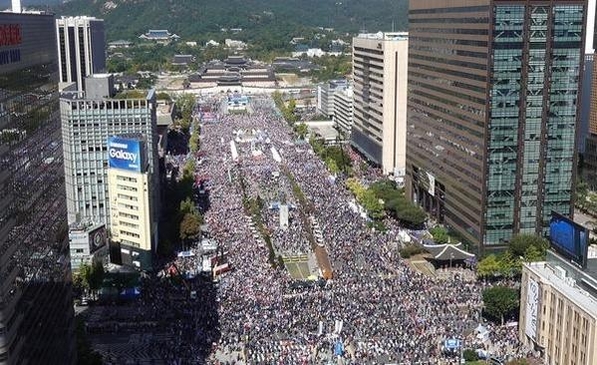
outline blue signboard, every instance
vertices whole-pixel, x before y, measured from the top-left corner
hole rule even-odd
[[[141,172],[145,170],[144,161],[145,159],[143,155],[145,150],[143,141],[134,139],[130,139],[119,137],[110,137],[108,140],[108,151],[109,167],[136,172]]]

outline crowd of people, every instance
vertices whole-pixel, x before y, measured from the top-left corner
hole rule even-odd
[[[324,364],[341,357],[343,364],[443,364],[458,363],[460,358],[449,355],[442,346],[446,339],[463,338],[473,332],[480,319],[482,282],[465,280],[458,274],[451,281],[425,275],[414,270],[399,257],[396,242],[399,226],[393,221],[386,222],[388,229],[382,233],[369,228],[365,219],[349,205],[353,198],[344,186],[341,177],[333,178],[307,143],[298,141],[292,130],[280,115],[269,97],[252,97],[248,114],[238,115],[211,108],[209,122],[202,122],[200,142],[202,163],[196,164],[196,174],[208,180],[209,208],[204,210],[204,219],[212,239],[216,240],[232,270],[219,276],[216,284],[202,279],[184,280],[189,272],[198,272],[202,262],[200,246],[190,248],[191,255],[177,258],[165,265],[159,276],[145,279],[138,315],[131,322],[165,331],[171,340],[166,343],[153,343],[168,364]],[[312,248],[309,224],[315,223],[332,265],[333,278],[299,286],[285,269],[268,261],[269,248],[263,242],[262,232],[255,232],[255,219],[245,206],[248,199],[261,200],[260,214],[277,255],[307,254]],[[495,328],[489,342],[473,344],[496,355],[521,354],[515,327]],[[277,207],[281,204],[290,205],[288,228],[281,228]],[[187,158],[197,158],[189,154],[172,158],[181,166]],[[123,331],[127,329],[107,326],[89,330]],[[299,199],[295,183],[306,200]],[[196,293],[196,299],[189,299],[188,292]],[[244,131],[242,140],[238,141],[239,131]],[[274,158],[274,149],[282,159]]]
[[[324,359],[341,354],[347,363],[362,364],[375,363],[436,364],[448,362],[442,350],[443,340],[450,338],[461,338],[478,324],[483,284],[461,280],[441,281],[414,271],[398,257],[395,244],[398,226],[392,226],[384,233],[372,231],[363,219],[349,207],[348,203],[352,198],[339,179],[331,179],[324,165],[305,143],[295,143],[296,137],[268,98],[252,98],[250,115],[219,114],[217,123],[203,125],[201,131],[201,148],[210,157],[209,162],[198,167],[197,173],[210,176],[210,210],[204,215],[213,235],[229,251],[228,258],[235,270],[221,280],[227,284],[218,291],[219,306],[218,313],[221,336],[218,346],[220,352],[240,348],[246,363],[283,364],[319,363]],[[292,280],[286,272],[268,264],[266,250],[251,233],[248,223],[251,219],[243,208],[243,197],[272,197],[271,189],[282,189],[288,201],[297,205],[296,217],[303,208],[282,174],[276,179],[271,177],[273,171],[289,171],[308,200],[309,211],[319,223],[333,267],[333,279],[324,284],[298,288],[290,285]],[[287,234],[274,228],[274,242],[297,244],[303,250],[309,247],[300,219],[292,219]],[[260,130],[266,132],[269,142],[238,144],[238,159],[231,158],[230,141],[238,130]],[[508,345],[495,349],[517,348],[515,337],[509,336]],[[269,152],[273,146],[283,159],[278,163]],[[274,225],[276,220],[270,219],[268,226]]]

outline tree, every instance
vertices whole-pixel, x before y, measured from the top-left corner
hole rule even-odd
[[[484,311],[493,317],[501,319],[501,323],[503,326],[505,316],[513,313],[519,306],[519,295],[518,290],[503,286],[496,286],[485,289],[482,294],[484,306]]]
[[[534,246],[536,248],[541,252],[545,251],[549,246],[546,240],[540,236],[529,234],[518,234],[513,237],[508,244],[508,250],[514,257],[518,258],[524,256],[526,251],[530,246]]]
[[[588,184],[582,180],[577,183],[575,193],[575,203],[581,210],[585,210],[587,203],[589,191]]]
[[[546,256],[546,252],[545,250],[541,250],[535,246],[529,246],[525,252],[524,255],[524,261],[526,262],[530,262],[545,261]]]
[[[200,232],[200,229],[203,222],[201,216],[198,214],[188,213],[184,215],[184,216],[180,224],[180,236],[181,240],[185,241],[197,238]]]
[[[191,135],[189,139],[190,152],[195,153],[199,150],[199,133],[196,129]]]
[[[383,217],[383,205],[375,195],[374,192],[366,188],[361,195],[359,201],[362,205],[367,211],[369,215],[372,219],[379,219]]]
[[[397,206],[394,212],[395,216],[401,221],[405,224],[412,227],[419,227],[423,225],[427,218],[426,213],[419,207],[409,202],[405,202]]]
[[[305,123],[301,123],[297,125],[296,126],[296,133],[298,134],[299,138],[304,140],[308,132],[308,127]]]
[[[330,172],[335,175],[339,173],[340,171],[340,169],[334,159],[328,158],[329,159],[325,160],[325,163]]]
[[[448,232],[446,228],[439,226],[437,226],[430,229],[429,230],[429,231],[432,236],[434,241],[438,244],[444,244],[449,243],[450,238]]]
[[[477,275],[480,277],[485,277],[496,276],[501,273],[501,268],[499,260],[495,254],[492,254],[479,261],[477,265]]]
[[[500,274],[505,277],[511,278],[520,275],[522,268],[522,263],[521,256],[514,256],[512,252],[508,251],[504,251],[500,256]]]
[[[102,261],[98,260],[92,263],[88,278],[88,284],[90,289],[95,292],[100,289],[102,283],[104,278],[105,272]]]
[[[188,197],[180,203],[180,212],[183,217],[187,214],[197,214],[199,213],[197,209],[196,205],[190,197]]]
[[[402,189],[398,189],[396,183],[393,181],[388,179],[385,179],[374,182],[370,187],[370,188],[375,194],[378,198],[383,200],[384,202],[388,202],[395,199],[404,197],[404,193]]]
[[[474,349],[467,349],[463,351],[463,357],[465,361],[470,362],[476,361],[480,359]]]

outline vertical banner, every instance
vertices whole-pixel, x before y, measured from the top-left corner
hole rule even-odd
[[[539,284],[534,280],[529,278],[527,286],[527,291],[526,300],[527,298],[526,309],[525,334],[531,338],[535,340],[537,336],[538,309],[539,303]]]

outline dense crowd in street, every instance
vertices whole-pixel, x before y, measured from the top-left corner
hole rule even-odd
[[[340,353],[344,364],[447,364],[460,362],[458,356],[447,354],[442,347],[444,340],[463,337],[471,333],[480,321],[481,292],[486,284],[460,278],[446,280],[416,272],[398,256],[396,241],[399,228],[395,222],[387,221],[388,230],[383,234],[368,227],[365,220],[350,207],[351,195],[343,186],[341,177],[333,179],[307,143],[298,143],[292,131],[276,110],[270,98],[252,98],[250,114],[240,115],[214,109],[210,110],[210,122],[201,124],[201,157],[189,154],[172,156],[171,161],[183,166],[186,158],[201,158],[203,162],[196,164],[196,174],[209,180],[209,208],[203,213],[210,237],[216,240],[233,270],[220,276],[216,288],[207,280],[182,280],[186,274],[198,272],[202,264],[200,246],[189,248],[192,254],[165,264],[158,277],[144,279],[142,299],[132,306],[134,315],[107,317],[88,327],[89,333],[130,333],[135,332],[160,333],[162,336],[145,337],[137,347],[152,351],[167,364],[322,364],[334,361]],[[261,215],[276,252],[287,255],[310,252],[306,223],[317,222],[333,268],[333,279],[299,286],[284,269],[273,267],[268,260],[268,248],[254,228],[255,222],[242,204],[248,198],[262,200]],[[515,327],[495,328],[489,342],[473,344],[496,355],[520,353]],[[281,229],[276,205],[286,203],[291,206],[288,229]],[[291,179],[297,183],[307,201],[301,201],[291,183]],[[238,156],[234,158],[230,142],[234,140]],[[281,162],[273,158],[272,147],[280,154]],[[115,356],[107,362],[124,363]],[[188,299],[191,291],[196,292],[196,299]],[[302,214],[308,214],[309,220],[300,219]]]
[[[319,363],[322,359],[331,357],[334,348],[341,348],[347,363],[443,363],[447,362],[441,347],[443,340],[462,336],[478,323],[483,284],[454,280],[449,282],[436,280],[414,271],[398,257],[395,246],[397,225],[382,234],[369,229],[363,219],[349,208],[350,193],[332,178],[307,144],[296,144],[292,131],[276,112],[270,99],[252,99],[252,113],[248,115],[219,114],[217,122],[202,126],[201,149],[210,157],[209,162],[198,167],[198,173],[210,176],[211,207],[205,216],[215,238],[225,246],[235,270],[221,280],[227,284],[218,291],[221,338],[218,344],[220,352],[243,349],[248,363],[279,364]],[[249,219],[242,207],[243,192],[238,181],[243,176],[248,196],[273,197],[263,191],[284,186],[270,177],[272,171],[290,170],[313,209],[312,213],[320,224],[333,266],[334,278],[323,285],[315,285],[298,290],[290,288],[291,279],[285,271],[274,269],[268,264],[266,250],[251,233],[248,225]],[[229,142],[238,130],[259,130],[266,131],[269,143],[251,143],[239,148],[238,162],[231,158]],[[516,336],[502,336],[496,351],[517,348]],[[299,226],[290,228],[292,238],[287,241],[306,240]],[[283,162],[277,163],[269,153],[272,146],[280,153]],[[290,189],[283,188],[288,200],[298,204]],[[299,219],[293,219],[290,227],[301,224]]]

